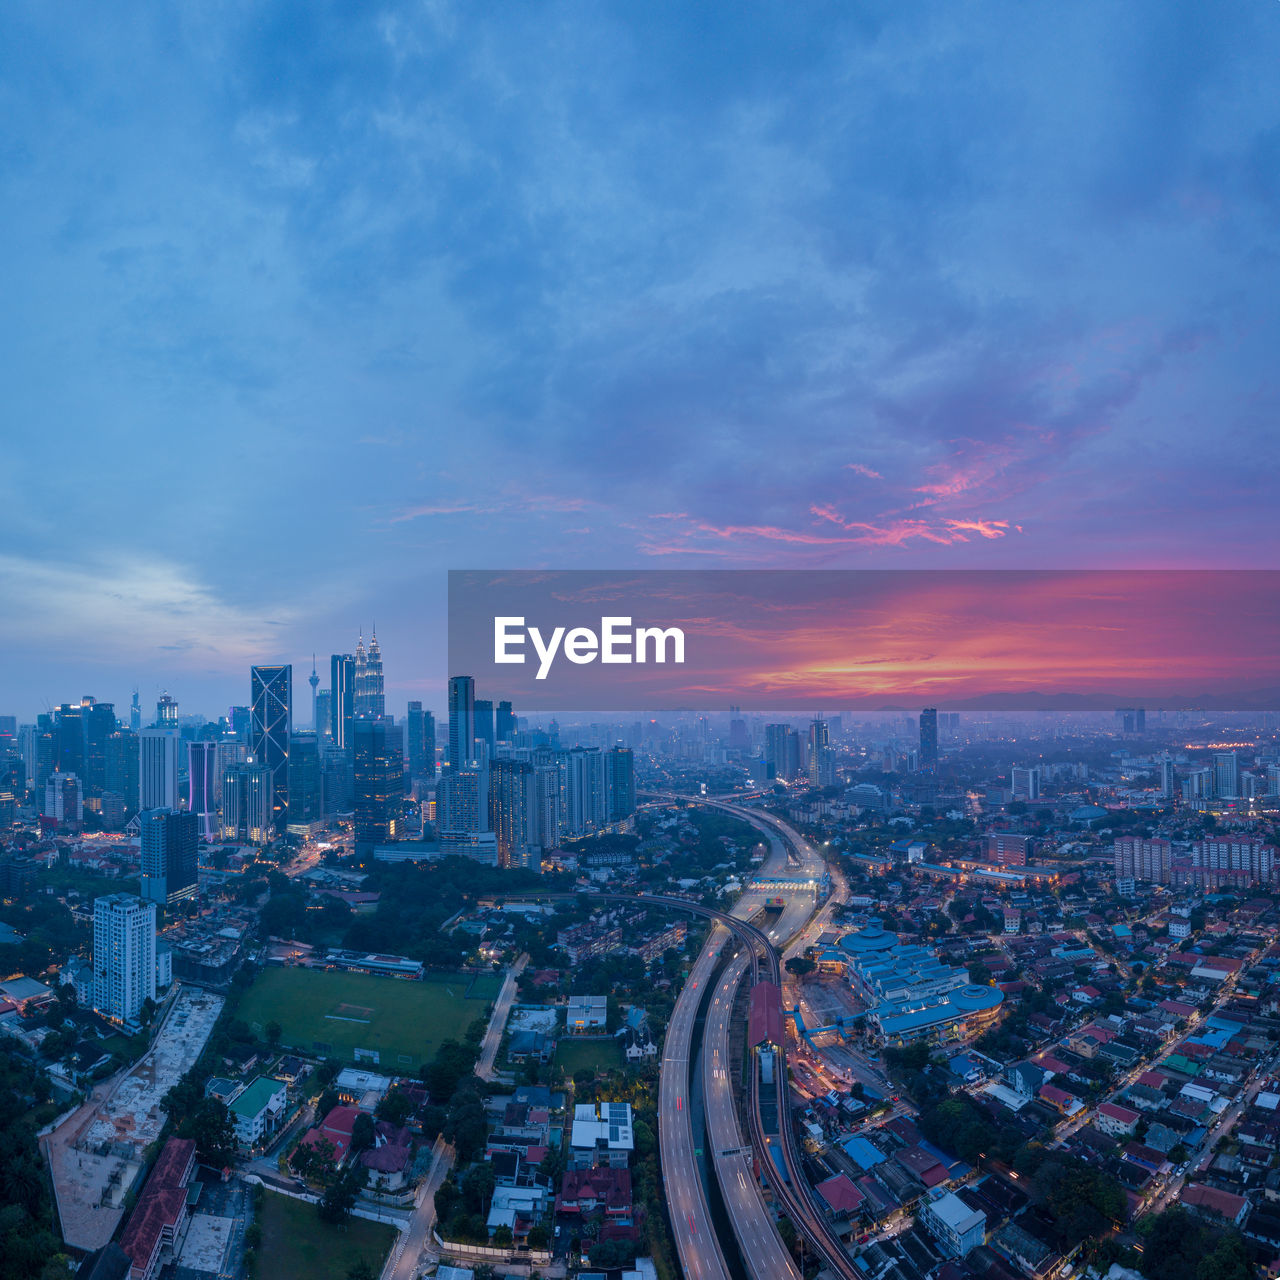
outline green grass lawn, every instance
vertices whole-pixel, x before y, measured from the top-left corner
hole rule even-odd
[[[620,1043],[616,1039],[602,1040],[583,1040],[566,1037],[558,1042],[554,1063],[572,1077],[577,1071],[589,1069],[602,1071],[623,1066],[623,1057]]]
[[[443,1040],[462,1037],[471,1021],[485,1014],[489,997],[482,991],[470,999],[465,995],[472,980],[469,974],[432,975],[421,982],[335,971],[275,967],[264,969],[242,1000],[239,1016],[261,1035],[272,1020],[282,1027],[282,1045],[354,1063],[355,1048],[378,1051],[380,1068],[407,1072],[431,1060]]]
[[[267,1191],[260,1218],[263,1234],[257,1270],[258,1276],[272,1280],[345,1280],[349,1270],[363,1257],[374,1274],[378,1275],[396,1234],[392,1226],[352,1217],[342,1226],[328,1225],[319,1219],[315,1205]]]

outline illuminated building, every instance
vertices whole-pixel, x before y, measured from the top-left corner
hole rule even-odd
[[[606,755],[607,823],[612,824],[624,821],[634,815],[636,805],[634,767],[634,755],[630,748],[615,746]]]
[[[353,780],[354,786],[353,800],[355,853],[368,856],[375,846],[397,838],[403,802],[403,771],[399,730],[385,717],[377,720],[357,718],[354,722]]]
[[[176,729],[152,727],[141,731],[138,736],[139,746],[139,790],[138,805],[139,809],[168,808],[179,808],[179,750],[182,741]]]
[[[252,757],[271,772],[273,813],[276,830],[282,832],[289,819],[290,799],[288,769],[292,722],[291,694],[292,666],[287,664],[251,667],[251,716],[249,749]]]
[[[200,836],[198,817],[194,812],[181,812],[170,809],[151,809],[140,813],[141,893],[143,899],[161,906],[196,895],[198,879],[198,843]]]
[[[219,743],[214,741],[193,741],[188,743],[188,786],[189,808],[197,823],[199,838],[207,842],[216,839],[217,810],[220,799]]]
[[[455,676],[450,678],[448,690],[449,730],[449,747],[447,767],[451,769],[459,769],[465,762],[474,759],[476,730],[474,678],[468,676]]]
[[[117,1021],[132,1022],[137,1020],[147,999],[155,1000],[156,991],[156,905],[129,894],[122,893],[97,898],[94,902],[94,940],[93,944],[94,1006],[99,1013]]]
[[[289,775],[289,823],[294,824],[308,824],[318,821],[322,815],[321,792],[321,767],[317,735],[311,731],[292,735],[288,765]]]
[[[355,712],[355,657],[350,654],[333,654],[331,658],[330,711],[330,730],[332,742],[335,747],[351,750],[352,742],[351,727]]]
[[[435,777],[435,722],[433,714],[424,710],[421,701],[410,701],[407,708],[406,727],[406,739],[408,770],[411,778],[425,778],[433,781]]]
[[[230,765],[224,770],[222,796],[222,837],[226,840],[259,845],[269,843],[274,833],[273,773],[268,767],[251,758],[244,762]]]

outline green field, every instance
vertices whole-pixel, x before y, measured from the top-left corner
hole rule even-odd
[[[397,1232],[389,1225],[352,1217],[341,1227],[321,1222],[314,1204],[267,1192],[259,1218],[263,1232],[257,1274],[275,1280],[344,1280],[351,1268],[362,1258],[368,1263],[374,1275],[378,1275]]]
[[[623,1066],[623,1057],[620,1043],[615,1039],[597,1040],[565,1038],[560,1040],[557,1046],[554,1063],[558,1067],[562,1067],[569,1077],[582,1070],[592,1069],[600,1072]]]
[[[377,1051],[379,1068],[407,1072],[431,1060],[444,1039],[461,1039],[470,1023],[485,1014],[492,996],[489,975],[481,975],[470,998],[466,994],[472,983],[472,975],[460,973],[429,976],[421,982],[336,971],[272,967],[263,971],[243,998],[238,1015],[261,1036],[272,1020],[281,1026],[283,1045],[308,1053],[355,1062],[354,1049]]]

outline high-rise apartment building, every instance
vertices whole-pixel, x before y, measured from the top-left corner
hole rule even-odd
[[[199,820],[196,813],[154,808],[140,813],[141,893],[143,899],[161,906],[195,896],[198,888],[198,864]]]
[[[991,833],[986,836],[986,859],[1001,866],[1027,866],[1031,847],[1031,837],[1006,833]]]
[[[251,667],[251,698],[250,755],[272,772],[272,783],[274,825],[277,832],[282,832],[289,821],[290,803],[288,768],[292,731],[292,666],[285,664]]]
[[[448,769],[457,769],[475,758],[475,746],[476,728],[474,679],[469,676],[454,676],[449,679],[449,742]]]
[[[1113,845],[1114,873],[1116,879],[1130,879],[1147,883],[1170,884],[1172,873],[1172,845],[1168,839],[1130,836],[1117,838]]]
[[[53,772],[48,778],[44,791],[43,815],[54,822],[60,830],[79,831],[83,823],[84,803],[83,787],[80,779],[75,773]]]
[[[156,993],[156,905],[129,894],[121,893],[98,898],[94,903],[94,941],[93,946],[94,1008],[109,1018],[126,1023],[137,1021],[146,999],[154,1000]]]
[[[622,822],[634,815],[636,807],[634,753],[629,747],[615,746],[608,751],[605,758],[607,803],[606,819],[609,824]]]
[[[441,838],[489,830],[489,770],[487,766],[473,761],[443,774],[436,786],[437,812],[437,828]]]
[[[489,771],[489,807],[490,827],[497,837],[499,865],[505,867],[525,865],[529,860],[525,855],[525,849],[538,844],[536,783],[534,766],[529,762],[503,758],[494,760]]]

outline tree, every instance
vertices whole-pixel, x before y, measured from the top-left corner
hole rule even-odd
[[[351,1151],[360,1152],[368,1149],[373,1146],[376,1139],[376,1131],[373,1117],[362,1111],[356,1118],[353,1124],[351,1142]]]
[[[376,1275],[371,1265],[365,1258],[361,1257],[349,1267],[346,1276],[346,1280],[376,1280]]]
[[[414,1106],[412,1098],[400,1089],[390,1091],[380,1099],[375,1110],[377,1118],[398,1127],[403,1125],[412,1113]]]
[[[785,961],[784,968],[789,972],[798,977],[804,977],[816,969],[816,962],[807,957],[795,956]]]
[[[534,1225],[528,1233],[527,1240],[530,1249],[544,1249],[548,1247],[550,1239],[549,1232],[546,1226],[540,1223]]]
[[[265,1027],[265,1035],[268,1042],[273,1048],[278,1047],[283,1033],[281,1025],[275,1021],[269,1021]]]
[[[180,1135],[194,1140],[203,1162],[215,1167],[230,1164],[236,1152],[236,1138],[229,1110],[219,1099],[211,1097],[205,1100],[180,1129]]]
[[[321,1220],[336,1225],[345,1222],[354,1206],[359,1193],[365,1185],[367,1171],[363,1166],[353,1165],[343,1170],[327,1189],[317,1207]]]
[[[511,1227],[504,1224],[496,1228],[492,1237],[492,1244],[498,1248],[508,1248],[514,1243],[514,1237]]]

